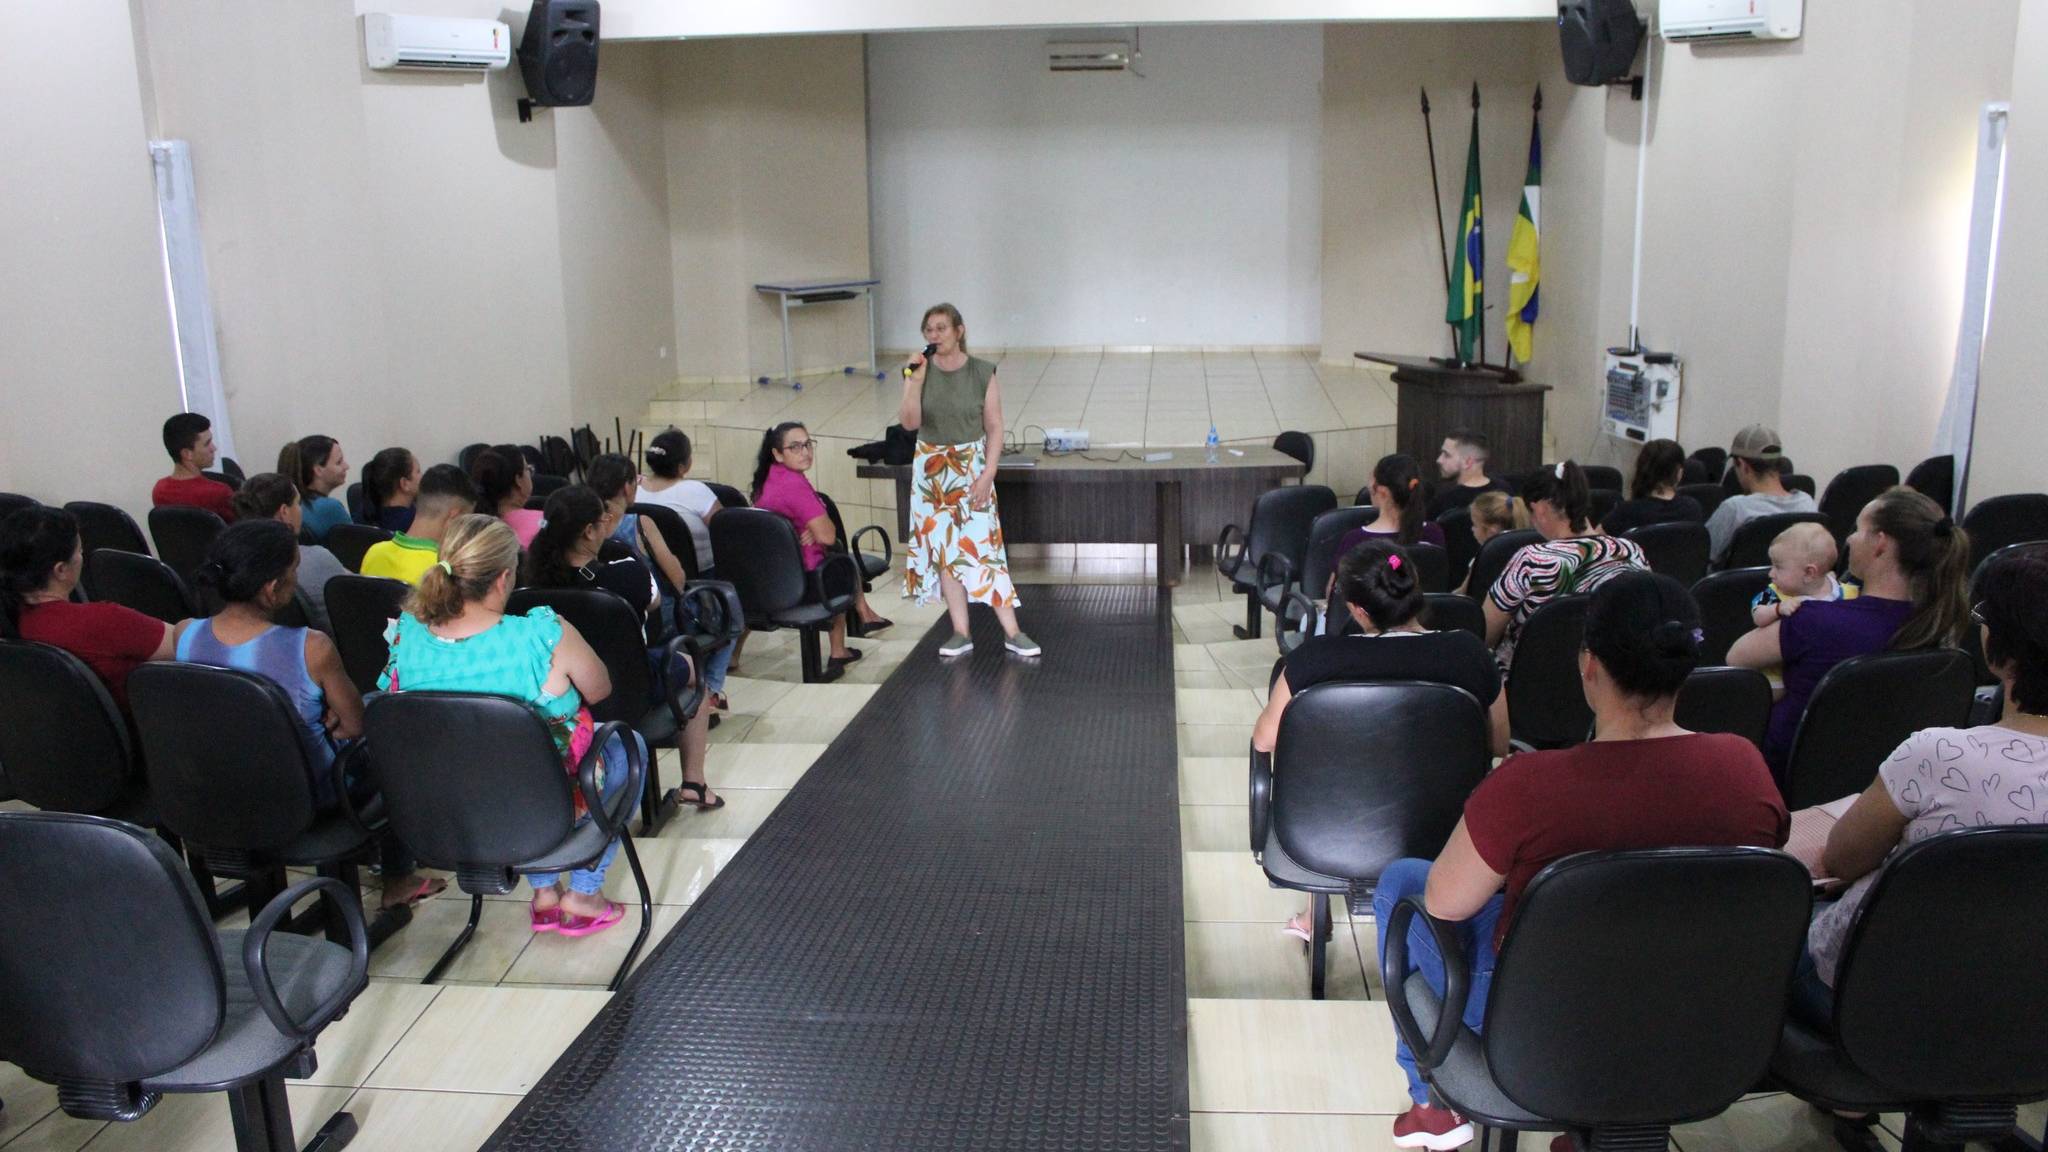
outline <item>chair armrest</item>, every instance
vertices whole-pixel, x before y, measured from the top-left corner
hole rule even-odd
[[[309,1041],[342,1012],[366,984],[369,952],[368,938],[359,896],[333,877],[315,877],[296,884],[269,902],[250,925],[243,942],[243,964],[257,1003],[280,1033],[296,1041]],[[281,1002],[266,966],[265,953],[270,937],[296,901],[315,891],[337,903],[349,933],[351,958],[349,977],[338,993],[303,1021],[293,1020]]]
[[[818,602],[836,615],[853,609],[855,593],[860,586],[860,572],[851,555],[846,553],[829,553],[818,567],[809,573],[812,590]],[[827,574],[837,571],[845,573],[841,581],[829,580]],[[836,584],[843,586],[844,591],[835,596],[828,591]]]
[[[1270,799],[1272,784],[1271,755],[1255,748],[1250,751],[1249,800],[1250,847],[1255,859],[1261,857],[1269,834],[1270,824]]]
[[[671,711],[678,728],[686,727],[698,711],[707,695],[703,680],[685,649],[689,638],[676,635],[662,646],[659,665],[663,682],[660,690]],[[670,670],[678,667],[678,659],[687,671],[686,679],[680,684],[673,683]]]
[[[639,796],[646,765],[640,744],[626,724],[618,721],[610,721],[595,727],[589,747],[577,766],[577,784],[582,793],[591,819],[611,837],[620,836],[625,830],[623,824],[615,823],[604,803],[603,792],[597,780],[597,773],[603,762],[603,749],[614,736],[619,738],[626,752],[628,764],[628,779],[623,795],[630,797]]]
[[[1228,524],[1219,532],[1215,547],[1215,561],[1217,569],[1222,575],[1233,578],[1243,563],[1247,541],[1244,529],[1236,524]],[[1231,551],[1230,546],[1233,536],[1236,541],[1236,551]]]
[[[857,559],[863,558],[864,554],[860,547],[860,542],[863,537],[872,534],[878,536],[881,542],[881,553],[886,567],[893,565],[893,549],[891,539],[887,531],[879,525],[870,524],[853,533],[850,542],[853,553]]]
[[[1257,566],[1257,585],[1262,593],[1269,588],[1286,588],[1295,582],[1296,573],[1293,563],[1289,557],[1278,552],[1269,551],[1260,557]]]
[[[1432,1070],[1443,1063],[1458,1037],[1470,990],[1469,961],[1447,925],[1428,914],[1419,896],[1409,896],[1396,905],[1382,929],[1382,982],[1397,1032],[1415,1058],[1419,1068]],[[1424,1044],[1420,1026],[1407,999],[1405,987],[1408,973],[1408,930],[1417,915],[1428,926],[1445,969],[1445,992],[1434,1034]]]
[[[716,580],[693,580],[687,585],[682,598],[690,604],[696,628],[700,633],[711,635],[719,640],[718,648],[736,641],[745,629],[745,613],[734,584]]]
[[[1321,615],[1312,600],[1299,588],[1290,590],[1284,598],[1275,637],[1279,649],[1283,654],[1290,653],[1301,645],[1312,634],[1316,623]],[[1298,616],[1299,628],[1290,628]]]
[[[335,754],[329,769],[332,774],[332,784],[340,812],[351,826],[364,836],[374,836],[383,832],[388,825],[388,818],[381,795],[375,796],[359,809],[349,794],[348,775],[350,768],[367,759],[367,741],[358,739]]]

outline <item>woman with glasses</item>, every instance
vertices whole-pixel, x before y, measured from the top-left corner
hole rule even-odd
[[[770,429],[764,436],[753,476],[751,498],[755,507],[781,514],[797,530],[805,571],[815,571],[838,540],[836,526],[805,474],[812,469],[816,449],[805,425],[787,421]],[[846,666],[861,659],[862,652],[848,647],[845,617],[841,615],[833,619],[830,635],[830,656],[824,680],[838,679]],[[864,624],[864,634],[869,636],[892,623],[870,609],[858,584],[854,585],[855,609]]]
[[[954,634],[939,652],[948,659],[971,652],[968,609],[970,601],[992,606],[1005,633],[1007,650],[1021,656],[1039,656],[1041,648],[1019,629],[1015,610],[1020,602],[1010,576],[994,488],[1004,429],[995,364],[967,354],[965,324],[954,305],[940,304],[926,310],[920,325],[931,354],[914,356],[904,367],[905,385],[898,419],[903,428],[919,433],[913,464],[905,578],[907,590],[922,606],[943,595]]]

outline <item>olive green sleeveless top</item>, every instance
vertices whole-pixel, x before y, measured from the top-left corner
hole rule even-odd
[[[963,444],[983,439],[985,434],[982,420],[986,395],[996,370],[994,363],[970,356],[960,369],[952,372],[943,371],[934,363],[928,365],[921,398],[922,425],[918,432],[919,440],[935,445]]]

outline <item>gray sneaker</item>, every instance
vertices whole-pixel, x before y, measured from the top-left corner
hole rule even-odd
[[[1006,639],[1005,646],[1009,652],[1026,657],[1035,657],[1041,654],[1041,647],[1027,635],[1020,631]]]
[[[974,647],[972,639],[964,635],[956,634],[940,647],[939,654],[942,658],[952,658],[971,653]]]

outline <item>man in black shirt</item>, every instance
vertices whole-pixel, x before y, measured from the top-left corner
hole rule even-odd
[[[1509,491],[1505,483],[1488,477],[1486,469],[1490,454],[1487,439],[1484,434],[1468,429],[1456,429],[1445,438],[1437,462],[1444,484],[1440,484],[1432,496],[1428,509],[1429,518],[1435,521],[1451,510],[1467,507],[1479,496],[1490,491]]]

